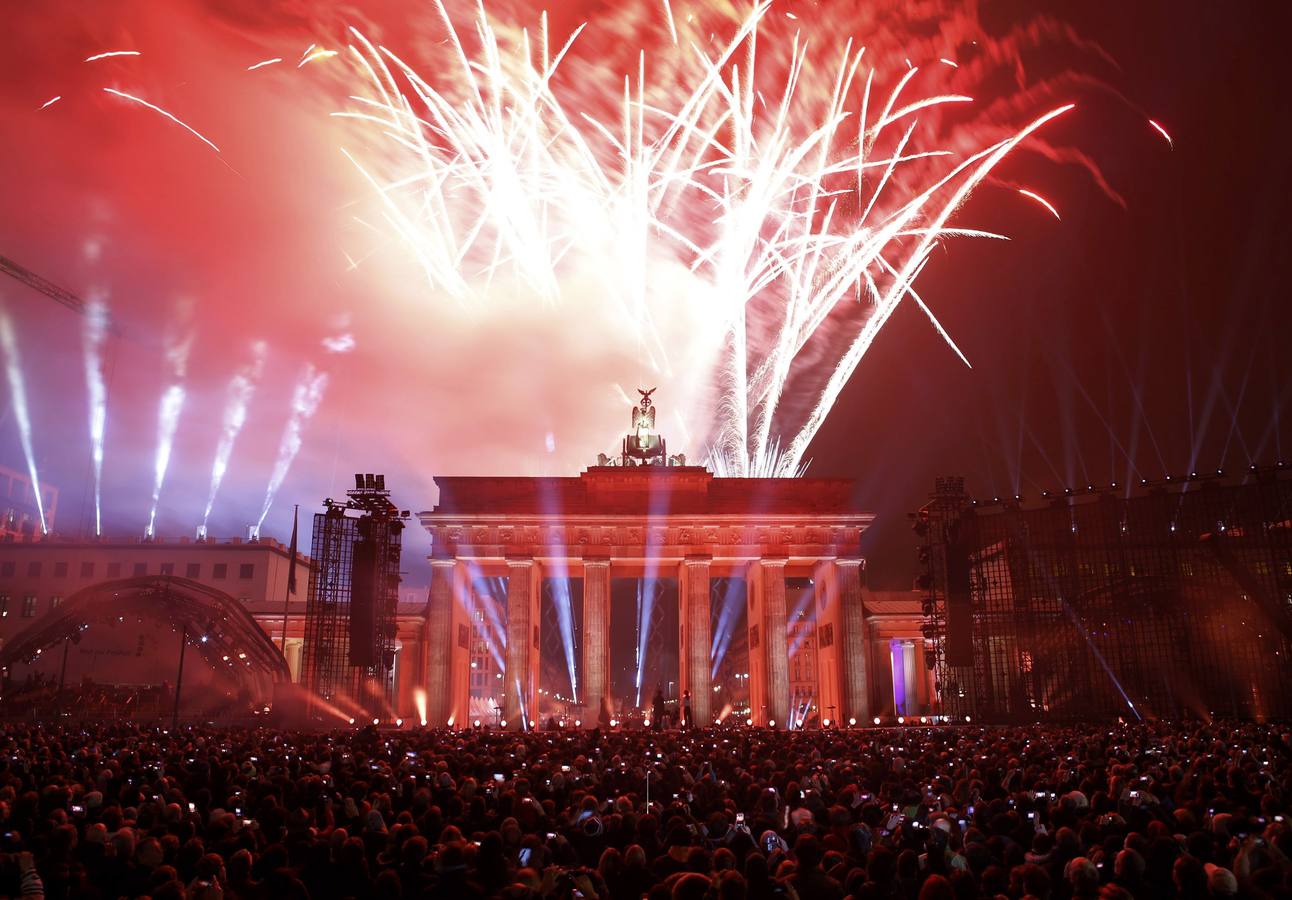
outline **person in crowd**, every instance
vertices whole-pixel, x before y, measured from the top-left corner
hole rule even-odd
[[[122,723],[108,725],[0,725],[0,896],[31,900],[169,900],[404,900],[408,898],[638,900],[643,897],[695,900],[1026,900],[1275,900],[1292,897],[1292,727],[1278,723],[1154,723],[1016,728],[955,726],[776,731],[754,728],[543,730],[539,732],[364,730],[330,733],[195,726],[172,730]]]

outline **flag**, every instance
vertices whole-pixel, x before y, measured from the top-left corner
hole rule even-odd
[[[296,574],[296,567],[298,540],[298,516],[299,506],[297,505],[294,510],[293,527],[290,543],[289,552],[289,568],[287,586],[289,594],[295,594],[297,591]]]

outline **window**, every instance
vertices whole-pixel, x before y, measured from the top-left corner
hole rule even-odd
[[[65,561],[55,562],[54,576],[61,578],[67,577],[68,573],[68,563]]]
[[[33,618],[36,614],[37,597],[34,595],[28,595],[24,597],[23,614],[23,618]]]
[[[227,564],[223,563],[217,563],[213,565],[212,572],[212,579],[221,580],[227,578]]]
[[[147,574],[147,564],[144,562],[136,562],[133,567],[133,574],[136,576],[143,576]]]
[[[0,618],[7,618],[8,614],[9,600],[9,594],[0,594]]]
[[[120,577],[122,569],[122,564],[119,562],[110,562],[107,566],[107,577],[111,578]]]
[[[92,562],[82,562],[80,568],[80,576],[83,578],[92,578],[94,575],[95,564]]]
[[[12,561],[6,561],[0,564],[0,576],[9,577],[13,577],[15,574],[15,563]]]
[[[160,574],[165,575],[173,575],[175,567],[174,563],[162,563],[160,566]]]
[[[50,609],[53,610],[57,608],[61,603],[63,598],[59,595],[52,595],[50,602]]]
[[[241,564],[239,568],[239,579],[251,579],[254,574],[254,564]]]
[[[38,577],[41,575],[42,565],[40,561],[33,561],[28,563],[28,577]]]
[[[200,563],[188,563],[186,566],[186,577],[192,579],[196,579],[200,578]]]

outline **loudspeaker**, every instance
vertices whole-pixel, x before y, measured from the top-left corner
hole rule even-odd
[[[946,634],[945,651],[947,665],[956,667],[973,665],[972,618],[972,601],[970,587],[970,565],[968,544],[960,537],[958,523],[948,529],[948,540],[946,544]]]
[[[351,575],[351,597],[349,615],[349,664],[358,667],[371,667],[377,663],[375,624],[376,576],[376,544],[370,541],[361,540],[354,542]]]

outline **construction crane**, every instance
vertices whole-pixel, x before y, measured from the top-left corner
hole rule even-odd
[[[85,303],[76,295],[5,257],[0,255],[0,271],[81,315],[85,313]]]

